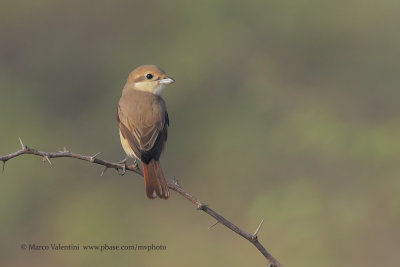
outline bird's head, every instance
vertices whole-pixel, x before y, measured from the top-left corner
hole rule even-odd
[[[161,94],[166,85],[173,83],[175,80],[172,78],[167,76],[162,69],[155,65],[143,65],[133,70],[130,74],[126,83],[125,88],[143,91],[158,95],[162,95]]]

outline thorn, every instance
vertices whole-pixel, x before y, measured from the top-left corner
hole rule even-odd
[[[262,219],[254,234],[253,235],[254,238],[257,238],[257,235],[264,221],[264,219]]]
[[[208,205],[203,203],[199,202],[197,209],[199,210],[203,210],[203,212]]]
[[[103,176],[105,172],[106,172],[109,167],[105,166],[105,167],[101,173],[100,176]]]
[[[181,184],[180,186],[178,179],[177,181],[176,177],[173,177],[173,183],[177,186],[181,188]]]
[[[6,161],[4,159],[3,161],[2,172],[4,173]]]
[[[101,152],[97,152],[99,153],[94,154],[92,157],[96,158],[100,153],[101,155]]]
[[[19,136],[19,141],[21,145],[21,149],[24,150],[28,149],[27,148],[27,146],[23,144],[23,143],[20,137]]]
[[[43,157],[43,163],[46,159],[47,161],[51,166],[52,164],[48,156],[47,155]]]
[[[66,147],[63,147],[63,150],[59,150],[58,152],[62,153],[66,153],[71,152],[67,150]]]
[[[99,152],[97,153],[92,156],[91,155],[90,161],[93,162],[94,162],[94,161],[99,154],[101,154],[101,152]]]
[[[219,223],[219,221],[216,221],[215,223],[208,227],[209,230],[213,227]]]

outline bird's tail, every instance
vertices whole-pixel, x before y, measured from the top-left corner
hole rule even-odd
[[[152,160],[147,164],[143,162],[143,171],[146,193],[148,198],[153,199],[157,197],[161,198],[168,199],[169,195],[168,185],[167,184],[159,161]]]

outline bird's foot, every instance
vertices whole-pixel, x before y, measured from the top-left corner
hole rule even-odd
[[[128,158],[126,156],[124,159],[116,163],[121,164],[126,164]]]
[[[137,169],[139,169],[138,161],[137,158],[135,158],[133,164],[133,166]]]
[[[124,158],[124,159],[116,163],[124,165],[122,166],[122,170],[120,173],[120,169],[117,170],[118,174],[122,176],[126,173],[126,169],[127,165],[126,163],[127,161],[127,157]]]

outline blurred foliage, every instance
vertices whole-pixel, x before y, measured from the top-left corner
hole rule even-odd
[[[399,88],[400,22],[398,1],[256,1],[48,1],[17,1],[3,0],[0,12],[0,106],[2,125],[0,133],[0,155],[19,149],[18,136],[29,146],[49,151],[55,151],[64,148],[89,155],[101,151],[104,159],[119,160],[124,157],[115,120],[116,106],[128,73],[141,64],[157,64],[178,81],[164,91],[171,121],[168,148],[162,159],[165,172],[169,178],[176,177],[187,190],[248,231],[254,231],[262,217],[266,219],[259,238],[269,251],[286,266],[395,266],[399,260],[397,250],[400,246],[400,121]],[[265,266],[265,258],[246,241],[218,225],[211,230],[206,229],[214,222],[211,218],[195,210],[191,204],[174,193],[169,201],[146,200],[142,179],[131,173],[121,177],[111,170],[100,178],[101,167],[69,159],[54,160],[51,168],[36,158],[25,156],[9,161],[1,177],[0,196],[0,266]],[[88,252],[82,251],[46,252],[22,251],[21,243],[52,244],[165,244],[168,250],[161,252]]]

